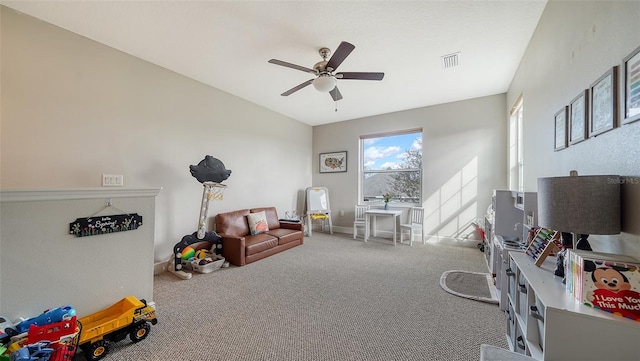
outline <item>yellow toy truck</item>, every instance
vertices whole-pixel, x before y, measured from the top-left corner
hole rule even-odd
[[[117,342],[123,340],[128,334],[132,342],[138,342],[146,338],[150,329],[149,322],[154,325],[157,323],[155,312],[155,303],[151,302],[148,303],[144,300],[140,300],[133,296],[128,296],[109,307],[105,309],[85,317],[78,319],[82,327],[79,338],[78,345],[83,350],[85,357],[88,361],[96,361],[101,359],[107,355],[110,349],[112,342]]]

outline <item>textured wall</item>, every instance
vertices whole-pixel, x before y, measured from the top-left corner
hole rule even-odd
[[[202,186],[189,172],[188,165],[197,164],[207,153],[220,159],[234,172],[224,183],[228,185],[224,200],[210,204],[209,215],[240,208],[273,205],[282,213],[303,206],[298,194],[311,183],[311,127],[180,75],[1,6],[1,58],[1,184],[3,189],[96,187],[101,185],[101,174],[123,174],[126,187],[163,187],[157,199],[156,260],[168,260],[174,244],[197,229]]]
[[[622,59],[640,45],[640,1],[562,1],[550,0],[545,10],[507,94],[507,106],[511,107],[522,93],[524,100],[524,140],[525,191],[537,191],[537,177],[560,176],[568,175],[570,170],[577,170],[579,174],[615,174],[631,177],[623,186],[623,235],[600,238],[604,241],[596,245],[599,249],[632,254],[640,257],[640,231],[637,225],[640,214],[640,134],[640,122],[620,126],[612,130],[557,152],[553,152],[554,136],[554,114],[590,85],[610,68],[622,65]]]

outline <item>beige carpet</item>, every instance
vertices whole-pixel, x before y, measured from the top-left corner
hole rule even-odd
[[[471,301],[444,292],[439,285],[440,275],[447,270],[454,269],[476,272],[486,271],[483,254],[475,248],[419,244],[394,246],[388,241],[375,239],[366,243],[341,234],[331,236],[315,231],[312,237],[306,237],[303,245],[243,267],[224,268],[209,274],[195,274],[191,280],[182,280],[167,272],[155,277],[154,295],[159,323],[152,327],[148,338],[134,345],[127,339],[117,343],[105,360],[132,361],[181,360],[332,360],[338,361],[401,360],[479,360],[481,343],[506,348],[504,315],[495,305]]]

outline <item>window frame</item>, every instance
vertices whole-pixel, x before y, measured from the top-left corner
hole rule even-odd
[[[508,135],[508,148],[507,152],[508,160],[507,169],[509,190],[521,192],[524,191],[524,159],[523,155],[524,151],[523,137],[524,109],[524,101],[521,94],[514,104],[509,114]]]
[[[388,173],[411,172],[419,172],[419,180],[420,194],[419,199],[415,202],[394,202],[393,199],[390,203],[395,208],[400,208],[404,207],[408,208],[421,205],[423,198],[423,169],[424,169],[422,148],[420,152],[420,163],[421,165],[419,169],[394,169],[388,170],[384,169],[376,170],[369,170],[365,169],[365,163],[364,158],[365,154],[365,143],[368,139],[381,138],[402,135],[413,134],[420,135],[421,142],[423,139],[423,128],[415,128],[403,130],[393,131],[364,135],[359,136],[359,159],[358,170],[359,174],[358,179],[358,204],[371,205],[384,205],[383,199],[365,200],[364,191],[364,183],[366,175],[372,173]]]

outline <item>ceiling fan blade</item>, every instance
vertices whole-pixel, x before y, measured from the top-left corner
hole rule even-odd
[[[326,65],[327,68],[332,68],[334,72],[338,67],[353,50],[354,50],[355,46],[347,42],[342,41]]]
[[[340,100],[343,98],[338,88],[336,86],[334,89],[329,92],[333,100],[336,101]]]
[[[336,74],[336,78],[341,79],[367,80],[382,80],[384,76],[384,73],[378,72],[342,72]]]
[[[305,67],[290,63],[275,59],[270,59],[268,62],[273,64],[282,66],[294,69],[313,74],[317,74],[316,70]]]
[[[292,88],[281,94],[281,96],[287,96],[309,85],[313,82],[314,79],[310,79],[310,80],[304,82],[295,87]]]

